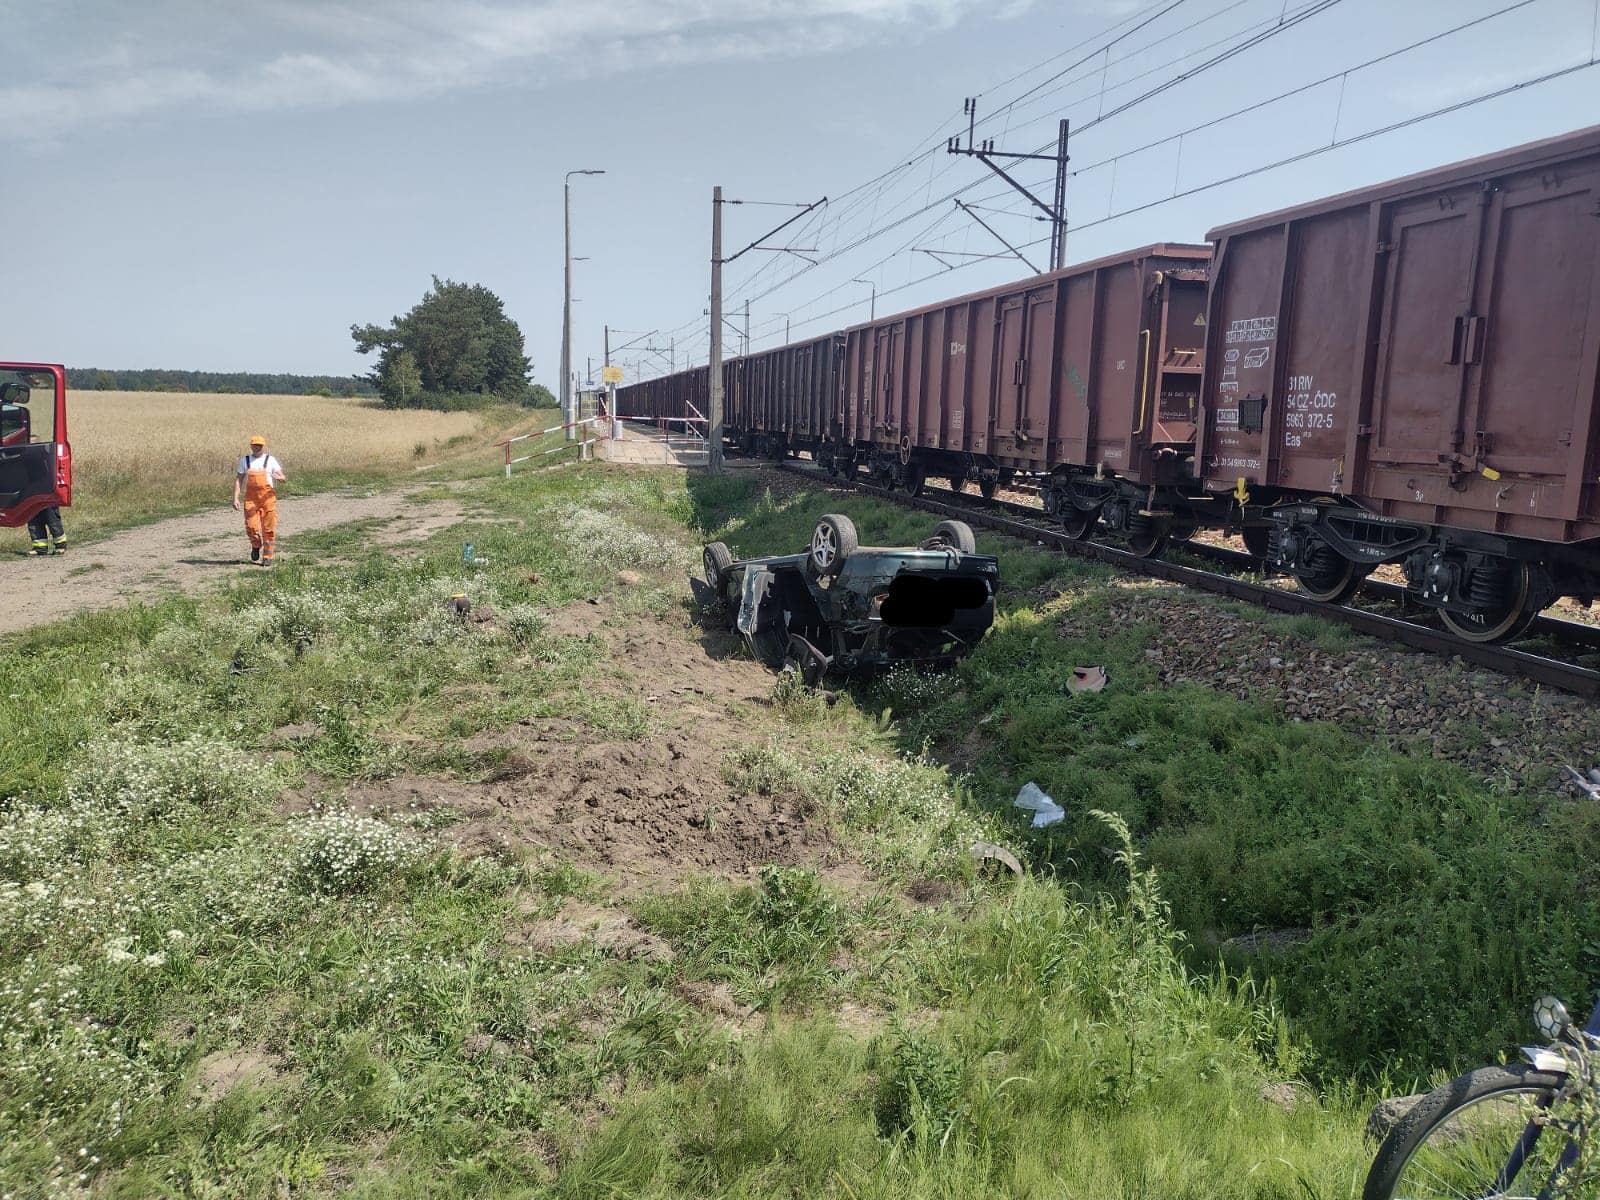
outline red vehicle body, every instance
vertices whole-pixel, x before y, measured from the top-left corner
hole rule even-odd
[[[836,471],[865,469],[884,483],[918,491],[928,475],[977,480],[985,495],[1017,475],[1038,483],[1044,506],[1078,536],[1105,531],[1146,555],[1200,525],[1241,529],[1252,552],[1323,600],[1344,600],[1380,562],[1402,567],[1412,599],[1435,609],[1459,637],[1483,642],[1516,637],[1555,596],[1600,596],[1600,126],[1214,229],[1210,246],[1157,245],[882,319],[806,344],[824,367],[795,389],[794,346],[725,364],[726,424],[736,443],[778,454],[805,448]],[[682,416],[687,395],[705,412],[705,369],[627,389],[660,416]]]
[[[1202,476],[1210,489],[1250,495],[1258,550],[1316,594],[1342,599],[1378,562],[1402,563],[1414,599],[1437,608],[1459,635],[1480,640],[1509,636],[1559,593],[1592,597],[1600,587],[1597,378],[1600,367],[1600,126],[1220,228],[1212,274]]]
[[[24,525],[45,508],[70,506],[72,498],[71,449],[68,439],[65,370],[61,365],[0,363],[0,526],[13,527]]]

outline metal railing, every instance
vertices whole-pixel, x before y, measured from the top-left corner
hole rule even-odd
[[[610,440],[623,440],[623,424],[654,426],[659,437],[644,439],[648,443],[659,441],[663,450],[663,461],[672,462],[675,453],[701,454],[707,451],[709,443],[704,427],[707,423],[703,416],[665,418],[638,415],[610,414],[602,411],[596,415],[511,437],[493,443],[494,447],[503,449],[505,478],[512,478],[513,466],[576,450],[578,461],[586,461],[592,456],[591,445]],[[571,429],[580,429],[581,437],[577,440],[564,440],[558,445],[515,456],[512,447]],[[550,466],[565,465],[552,462]]]
[[[512,477],[512,466],[577,448],[580,461],[588,460],[590,455],[588,429],[598,419],[590,417],[541,430],[513,436],[493,444],[496,448],[504,448],[504,467],[506,479]],[[581,428],[583,437],[576,441],[563,441],[560,445],[513,458],[512,448],[515,444],[543,437],[574,428]]]

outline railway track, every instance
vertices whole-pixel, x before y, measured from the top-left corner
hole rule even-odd
[[[1505,646],[1472,644],[1418,621],[1344,604],[1326,604],[1289,590],[1219,571],[1215,572],[1157,558],[1143,558],[1098,542],[1075,540],[1049,522],[1042,512],[1010,501],[980,499],[934,488],[916,497],[851,478],[838,478],[815,466],[787,460],[782,468],[821,483],[847,486],[891,502],[950,517],[1134,572],[1246,601],[1280,612],[1311,614],[1346,625],[1375,638],[1467,662],[1562,691],[1590,697],[1600,696],[1600,671],[1563,659]],[[1600,648],[1600,628],[1541,616],[1530,630],[1530,637],[1572,647]],[[1258,570],[1250,555],[1201,543],[1186,543],[1182,551],[1241,573]],[[1404,608],[1404,588],[1368,579],[1361,594]]]

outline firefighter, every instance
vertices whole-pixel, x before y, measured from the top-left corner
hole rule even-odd
[[[251,544],[250,562],[270,568],[274,557],[277,518],[275,484],[287,480],[277,459],[265,451],[266,439],[257,434],[250,439],[248,452],[237,464],[232,505],[235,510],[240,510],[242,492],[246,531]]]
[[[58,507],[52,506],[46,508],[30,519],[28,525],[31,541],[31,554],[38,556],[52,554],[51,538],[54,542],[53,552],[59,554],[65,552],[67,540]]]

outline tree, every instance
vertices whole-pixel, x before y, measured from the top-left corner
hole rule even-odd
[[[559,407],[559,401],[544,385],[536,383],[530,386],[527,403],[529,407],[538,408],[555,408]]]
[[[380,352],[369,378],[388,407],[460,407],[465,395],[527,403],[530,363],[525,355],[523,334],[505,313],[502,301],[484,286],[456,283],[433,276],[432,287],[411,311],[393,319],[389,326],[352,325],[351,333],[359,353]]]
[[[383,368],[382,376],[377,385],[380,394],[391,407],[410,407],[415,405],[423,389],[423,382],[413,352],[403,349],[389,357]]]

